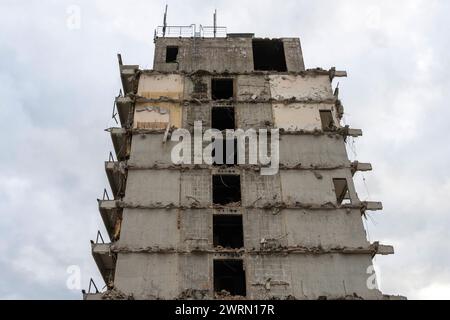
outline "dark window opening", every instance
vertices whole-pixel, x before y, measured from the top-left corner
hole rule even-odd
[[[213,175],[213,204],[224,205],[235,203],[240,203],[241,199],[240,175]]]
[[[285,57],[284,46],[282,40],[278,39],[269,40],[261,39],[256,39],[252,41],[253,50],[254,70],[267,71],[274,71],[283,72],[287,71],[286,61]]]
[[[220,246],[226,248],[243,248],[243,224],[241,215],[213,215],[213,243],[215,247]]]
[[[351,204],[351,200],[349,194],[347,182],[348,181],[344,178],[336,178],[338,179],[333,179],[334,188],[336,196],[337,202],[337,204]]]
[[[329,131],[333,129],[334,127],[334,121],[332,116],[332,112],[329,110],[320,110],[320,117],[323,131]]]
[[[217,143],[222,143],[222,156],[221,158],[219,154],[216,159],[216,149],[213,149],[212,153],[213,165],[222,165],[233,166],[238,164],[237,138],[234,138],[233,141],[228,142],[228,140],[226,139],[222,139],[222,141]]]
[[[223,290],[234,296],[246,296],[245,272],[243,266],[243,260],[214,260],[214,291],[220,294]]]
[[[178,47],[174,46],[168,46],[170,47],[166,47],[166,63],[172,63],[177,62],[178,51]]]
[[[211,87],[212,93],[212,99],[215,100],[229,99],[233,98],[234,94],[233,83],[233,79],[212,79],[212,83]]]
[[[215,129],[222,130],[220,131],[227,129],[235,129],[235,112],[234,107],[213,107],[211,111],[211,127]]]

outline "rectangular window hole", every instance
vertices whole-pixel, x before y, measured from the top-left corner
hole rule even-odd
[[[211,82],[212,80],[211,88],[212,100],[225,100],[232,99],[234,96],[234,92],[233,79],[228,79],[221,78],[217,79],[212,79]]]
[[[351,204],[351,200],[349,194],[347,182],[348,181],[344,178],[335,178],[337,179],[333,179],[334,188],[338,205],[345,204]]]
[[[213,204],[222,205],[236,204],[240,204],[241,200],[241,196],[240,175],[213,175]]]
[[[242,215],[213,215],[213,243],[215,247],[220,246],[226,248],[235,248],[235,249],[243,247],[243,226]]]
[[[333,129],[334,127],[334,122],[332,114],[333,113],[329,110],[320,110],[320,117],[323,131],[329,131]]]
[[[178,47],[176,46],[170,46],[166,47],[166,63],[172,63],[177,62],[178,51]]]
[[[211,111],[211,127],[218,130],[235,129],[235,111],[234,107],[213,107]]]
[[[254,39],[252,42],[254,66],[254,70],[261,71],[274,71],[283,72],[287,71],[286,61],[285,57],[284,46],[282,40],[278,39]]]
[[[214,274],[214,291],[219,294],[221,294],[225,291],[233,296],[246,296],[245,271],[243,267],[243,260],[214,260],[213,272]]]

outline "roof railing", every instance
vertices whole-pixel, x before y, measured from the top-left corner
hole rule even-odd
[[[178,38],[187,37],[200,37],[204,38],[227,37],[227,31],[226,27],[216,26],[204,26],[200,25],[197,31],[197,25],[193,24],[188,26],[158,26],[155,32],[155,39],[161,37],[180,37]]]

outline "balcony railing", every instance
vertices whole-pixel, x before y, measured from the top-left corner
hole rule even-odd
[[[193,24],[189,26],[158,26],[155,32],[155,38],[162,37],[205,37],[209,38],[222,37],[222,38],[227,36],[227,31],[226,27],[204,26],[200,25],[197,31],[197,26],[196,26],[197,25]]]

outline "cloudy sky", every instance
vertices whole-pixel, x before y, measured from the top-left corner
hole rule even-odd
[[[96,199],[107,184],[103,163],[112,147],[108,134],[102,130],[114,125],[111,115],[114,96],[118,94],[120,85],[116,53],[121,52],[125,64],[138,64],[143,68],[151,68],[153,56],[153,30],[161,21],[165,1],[134,0],[130,1],[0,0],[0,116],[2,120],[0,146],[0,298],[7,299],[81,299],[80,291],[67,289],[67,267],[75,265],[80,267],[82,287],[87,288],[90,276],[103,285],[90,253],[89,240],[94,238],[98,229],[105,233],[97,208]],[[335,66],[340,70],[348,70],[349,78],[340,80],[341,95],[345,108],[345,122],[355,128],[363,128],[364,136],[349,142],[349,157],[373,164],[374,171],[356,176],[359,198],[384,202],[384,212],[372,213],[366,223],[370,240],[395,245],[396,255],[376,258],[382,290],[390,294],[400,294],[417,299],[450,298],[450,201],[450,155],[448,125],[450,115],[449,100],[450,2],[430,0],[364,1],[359,0],[207,1],[167,1],[169,8],[168,23],[176,25],[202,24],[211,25],[213,10],[218,9],[218,23],[228,27],[228,32],[252,32],[261,37],[301,37],[306,68]],[[80,12],[79,25],[70,17]]]

